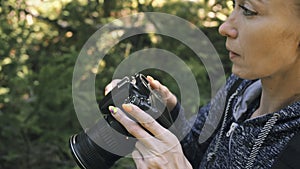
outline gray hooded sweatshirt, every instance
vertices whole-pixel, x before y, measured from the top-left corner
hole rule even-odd
[[[261,84],[259,80],[244,80],[240,79],[232,74],[228,79],[225,85],[207,105],[200,108],[196,116],[190,120],[186,120],[184,110],[178,103],[172,112],[179,121],[174,132],[181,140],[181,144],[185,155],[192,165],[194,169],[243,169],[266,169],[271,168],[280,153],[295,134],[300,131],[300,101],[294,103],[276,112],[249,119],[253,112],[258,108],[261,92]]]

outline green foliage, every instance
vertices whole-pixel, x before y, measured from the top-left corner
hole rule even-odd
[[[229,13],[230,9],[224,1],[218,2],[207,0],[202,0],[195,2],[182,1],[134,0],[61,0],[50,1],[36,0],[2,0],[0,4],[0,116],[0,168],[7,169],[48,169],[52,168],[61,169],[71,169],[77,168],[68,148],[68,138],[73,134],[82,130],[75,113],[72,100],[72,79],[75,62],[80,51],[87,39],[99,28],[117,18],[139,12],[162,12],[177,15],[191,22],[200,28],[208,36],[215,46],[225,67],[226,73],[230,73],[230,64],[227,58],[223,38],[218,35],[217,27],[224,18]],[[172,52],[183,59],[191,69],[197,79],[200,91],[203,96],[202,104],[206,103],[210,96],[210,83],[205,69],[190,49],[172,38],[158,35],[141,35],[128,38],[121,42],[110,51],[97,71],[102,75],[96,78],[96,95],[98,100],[102,98],[105,85],[110,81],[116,67],[125,57],[134,52],[146,48],[161,48]],[[171,77],[162,72],[149,69],[148,73],[159,79],[175,93],[179,93],[178,87]],[[115,165],[115,169],[135,168],[131,159],[124,158]],[[160,40],[153,42],[153,36]]]

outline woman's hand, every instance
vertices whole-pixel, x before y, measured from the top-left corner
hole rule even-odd
[[[104,95],[107,95],[113,88],[117,86],[117,84],[122,80],[120,79],[116,79],[112,80],[108,85],[107,84],[104,91]]]
[[[138,121],[136,122],[131,119],[123,112],[118,108],[110,106],[109,108],[113,115],[115,119],[121,123],[127,130],[133,136],[138,139],[138,140],[135,146],[137,148],[133,151],[132,156],[138,169],[191,169],[192,167],[184,155],[180,144],[178,140],[175,135],[168,130],[163,127],[157,122],[149,115],[136,106],[132,104],[125,104],[121,107],[130,115]]]
[[[159,81],[154,79],[150,76],[147,76],[147,80],[148,80],[152,89],[155,90],[161,95],[162,99],[166,105],[168,110],[171,111],[176,106],[177,100],[176,96],[172,93],[170,91],[166,86],[162,85]],[[122,80],[120,79],[115,79],[111,81],[105,88],[104,94],[106,95]]]
[[[162,85],[159,81],[154,79],[150,76],[147,76],[147,80],[148,80],[152,89],[157,91],[162,97],[162,99],[166,105],[166,106],[169,111],[173,110],[173,109],[176,105],[177,104],[177,100],[176,96],[172,93],[170,91],[166,86]]]

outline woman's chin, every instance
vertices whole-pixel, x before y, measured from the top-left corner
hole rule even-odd
[[[256,76],[252,73],[248,71],[244,71],[233,66],[232,69],[232,74],[233,74],[240,78],[248,80],[253,80],[258,79],[258,76]]]

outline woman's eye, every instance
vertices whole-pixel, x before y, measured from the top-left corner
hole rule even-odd
[[[243,14],[246,16],[253,16],[258,14],[258,13],[249,9],[242,5],[239,5],[239,7],[243,10]]]

